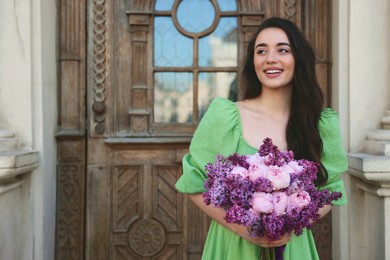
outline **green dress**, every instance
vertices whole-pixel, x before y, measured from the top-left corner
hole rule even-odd
[[[182,193],[200,193],[204,191],[203,185],[207,177],[204,168],[207,163],[214,163],[217,153],[226,156],[236,152],[240,154],[255,154],[259,148],[251,147],[243,137],[242,126],[239,111],[235,103],[222,98],[216,98],[212,102],[194,134],[190,147],[189,153],[183,157],[183,174],[176,184],[176,188]],[[337,205],[343,205],[347,203],[343,182],[339,175],[347,169],[347,159],[342,145],[337,114],[334,110],[327,108],[322,111],[319,123],[319,129],[323,144],[323,152],[321,160],[329,175],[327,184],[320,188],[343,193],[342,198],[332,204]],[[259,259],[261,248],[247,241],[216,222],[212,220],[209,230],[203,252],[202,259],[209,260],[232,260],[243,259],[248,260]],[[297,237],[295,234],[287,244],[284,253],[284,260],[292,260],[319,259],[311,230],[305,229],[303,235]]]

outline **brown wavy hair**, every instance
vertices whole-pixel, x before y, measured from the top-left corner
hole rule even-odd
[[[286,137],[289,150],[293,151],[296,159],[307,159],[319,163],[319,170],[317,174],[317,179],[315,183],[318,186],[325,184],[328,178],[328,174],[321,162],[321,156],[323,147],[323,143],[319,133],[318,125],[324,102],[324,97],[316,76],[315,65],[315,54],[310,44],[295,24],[288,20],[275,17],[264,20],[260,25],[258,29],[251,39],[247,48],[247,55],[244,61],[242,75],[243,95],[243,99],[250,99],[262,94],[262,84],[257,77],[254,65],[254,50],[256,38],[261,31],[267,28],[280,28],[285,32],[289,40],[293,56],[295,60],[295,68],[292,83],[292,96],[289,121],[286,130]]]

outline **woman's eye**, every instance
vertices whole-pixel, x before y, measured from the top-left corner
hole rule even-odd
[[[257,49],[257,54],[262,54],[266,53],[266,50],[260,49],[258,51]]]
[[[286,49],[280,49],[279,52],[282,53],[287,53],[290,51]]]

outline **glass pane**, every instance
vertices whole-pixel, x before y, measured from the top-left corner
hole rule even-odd
[[[154,66],[178,67],[191,66],[193,63],[193,40],[186,37],[180,34],[176,29],[170,17],[155,17],[154,22]]]
[[[199,44],[199,65],[203,67],[222,67],[237,66],[238,61],[237,52],[238,49],[237,44],[237,17],[226,17],[220,19],[220,22],[214,32],[208,36],[200,39]]]
[[[233,101],[237,101],[237,74],[233,72],[218,72],[214,73],[199,73],[199,97],[198,101],[199,111],[199,119],[203,116],[209,105],[212,100],[217,97],[222,97],[227,98]]]
[[[183,28],[189,32],[197,33],[205,30],[211,26],[214,20],[215,16],[215,11],[213,6],[209,0],[184,0],[178,5],[177,17],[178,21],[182,28]]]
[[[217,1],[219,5],[221,11],[236,11],[237,9],[236,0],[219,0]]]
[[[157,0],[155,4],[155,10],[160,11],[168,11],[172,9],[173,4],[174,0]]]
[[[193,95],[192,91],[193,79],[193,74],[185,72],[176,73],[174,72],[163,72],[154,74],[154,122],[173,123],[185,123],[192,122]]]

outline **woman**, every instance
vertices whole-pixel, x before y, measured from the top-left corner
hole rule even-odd
[[[342,192],[343,197],[332,205],[342,205],[347,202],[343,183],[339,176],[347,167],[346,157],[342,146],[337,113],[329,108],[323,109],[323,96],[315,75],[315,55],[309,44],[297,27],[290,21],[279,18],[270,18],[262,23],[248,46],[246,59],[243,70],[244,95],[242,100],[235,103],[221,98],[214,99],[195,133],[190,146],[190,153],[183,158],[183,174],[176,184],[178,191],[189,193],[192,201],[203,211],[213,219],[208,234],[202,258],[211,260],[226,259],[259,259],[262,248],[286,245],[284,252],[284,259],[319,259],[311,231],[305,229],[303,235],[298,237],[293,234],[286,235],[276,241],[270,241],[265,237],[251,238],[244,226],[228,223],[224,220],[225,210],[204,204],[202,196],[203,184],[206,178],[204,167],[207,163],[214,162],[217,154],[226,156],[236,152],[240,154],[255,154],[265,138],[270,137],[280,150],[294,150],[295,159],[303,158],[320,163],[316,186],[320,189]],[[330,205],[320,209],[321,217],[327,214],[331,209]]]

